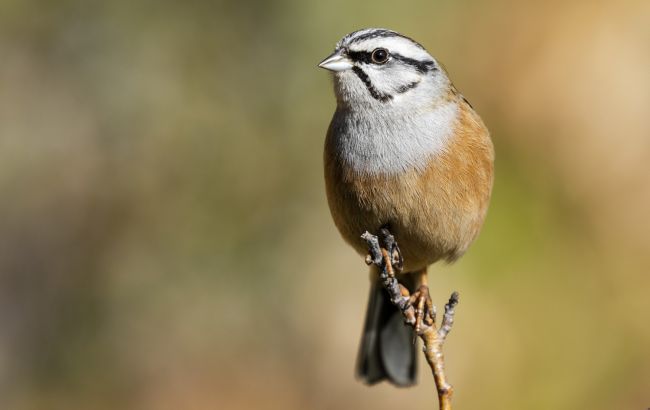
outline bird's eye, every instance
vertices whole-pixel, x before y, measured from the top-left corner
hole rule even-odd
[[[377,48],[372,52],[371,57],[373,63],[380,64],[387,62],[389,54],[387,50],[382,48]]]

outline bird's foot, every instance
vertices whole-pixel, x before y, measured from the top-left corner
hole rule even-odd
[[[434,325],[436,316],[436,310],[429,293],[429,287],[423,284],[414,292],[410,295],[407,305],[413,307],[415,314],[415,324],[414,329],[417,335],[423,330],[423,322],[427,327]]]
[[[396,241],[394,237],[387,226],[380,228],[381,241],[383,246],[387,251],[393,268],[396,272],[401,272],[403,265],[403,259],[402,254]]]
[[[414,327],[416,333],[424,342],[424,353],[428,364],[433,372],[438,394],[440,408],[444,410],[451,409],[451,396],[453,391],[452,387],[447,381],[444,370],[444,362],[442,347],[453,324],[455,311],[458,301],[458,292],[453,292],[445,308],[440,329],[436,329],[436,311],[431,299],[428,286],[424,280],[420,280],[420,287],[410,296],[408,289],[399,283],[395,273],[401,271],[401,255],[393,237],[387,229],[381,229],[380,238],[367,232],[362,235],[369,248],[369,253],[366,259],[366,264],[377,266],[380,270],[380,278],[384,287],[389,294],[391,302],[400,309],[407,324]]]
[[[400,273],[403,267],[403,258],[400,250],[394,237],[386,227],[381,228],[379,237],[366,232],[360,237],[366,241],[369,247],[369,251],[365,259],[367,265],[377,265],[382,270],[382,275],[386,277],[394,278],[397,273]]]

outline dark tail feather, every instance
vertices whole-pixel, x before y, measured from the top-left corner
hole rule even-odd
[[[357,376],[370,385],[386,379],[397,386],[409,386],[416,383],[416,356],[414,338],[412,329],[404,324],[403,316],[395,306],[390,302],[388,294],[377,280],[373,280],[370,293],[363,334],[357,361]],[[399,280],[410,288],[413,287]]]

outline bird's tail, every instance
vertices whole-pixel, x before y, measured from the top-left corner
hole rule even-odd
[[[397,386],[403,387],[415,385],[417,369],[414,334],[411,328],[405,324],[401,312],[391,302],[388,294],[377,278],[373,278],[371,287],[364,328],[357,360],[356,376],[369,385],[383,380],[387,380]],[[400,282],[412,292],[414,285],[411,275],[400,275]]]

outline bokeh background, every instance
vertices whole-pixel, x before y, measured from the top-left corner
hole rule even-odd
[[[477,108],[492,132],[497,152],[496,181],[491,209],[482,234],[465,258],[453,266],[435,266],[431,273],[434,300],[440,307],[453,289],[462,293],[456,324],[446,346],[448,376],[456,388],[457,409],[646,409],[650,402],[650,2],[646,1],[366,1],[75,1],[0,0],[0,409],[349,409],[435,408],[437,402],[430,373],[423,366],[418,387],[399,390],[385,384],[369,388],[354,380],[353,368],[368,290],[366,266],[342,241],[331,222],[324,194],[321,156],[324,134],[335,105],[328,73],[315,67],[343,34],[367,26],[391,27],[420,41],[446,66],[457,86]]]

